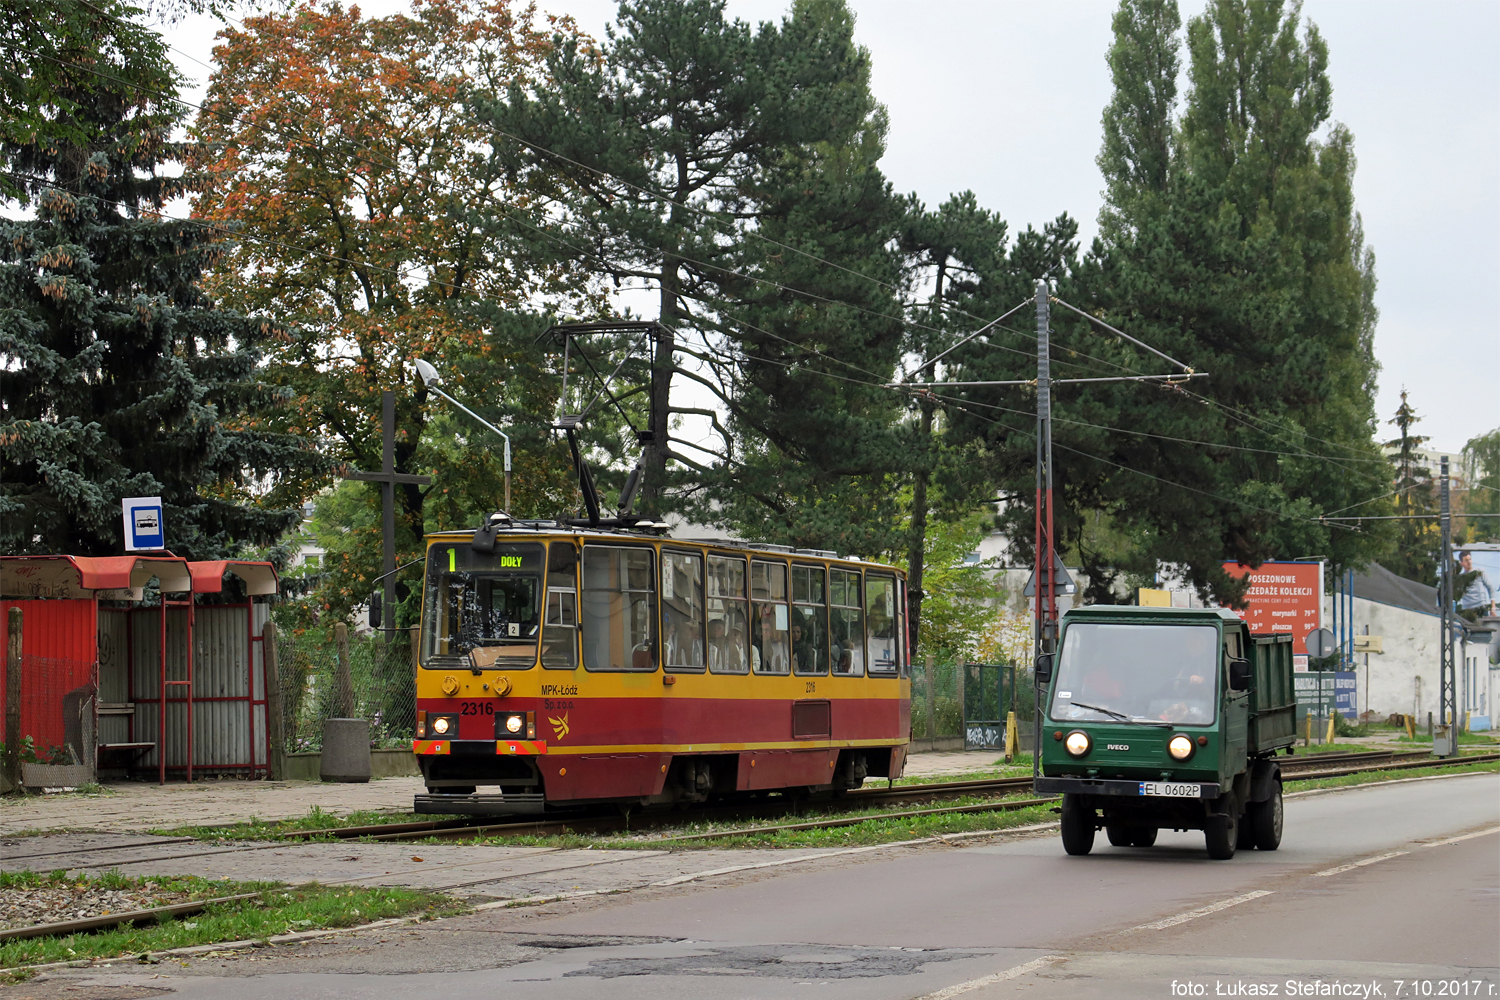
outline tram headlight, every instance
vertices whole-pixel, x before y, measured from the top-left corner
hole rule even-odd
[[[434,734],[440,736],[447,735],[453,727],[452,719],[447,716],[435,716],[431,718],[431,729]]]
[[[1067,752],[1073,757],[1083,757],[1088,753],[1091,747],[1091,739],[1087,733],[1075,730],[1065,737],[1064,746]]]
[[[523,716],[518,714],[514,714],[506,717],[504,724],[506,731],[512,734],[517,734],[521,732],[525,721]]]
[[[1192,739],[1182,734],[1177,734],[1170,738],[1167,747],[1169,754],[1178,761],[1185,761],[1191,757],[1194,751],[1194,745]]]

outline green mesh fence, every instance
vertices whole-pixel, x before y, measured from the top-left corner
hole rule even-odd
[[[349,707],[341,706],[337,643],[311,631],[296,635],[279,635],[277,644],[285,749],[289,753],[321,751],[323,723],[347,710],[350,717],[370,720],[372,748],[409,747],[415,729],[415,689],[410,640],[405,633],[397,633],[394,642],[379,636],[349,635]]]

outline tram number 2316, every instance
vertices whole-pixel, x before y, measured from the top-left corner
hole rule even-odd
[[[483,715],[492,716],[495,712],[495,705],[491,702],[465,701],[460,703],[460,715]]]

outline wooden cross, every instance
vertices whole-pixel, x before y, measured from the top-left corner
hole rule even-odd
[[[433,477],[398,473],[394,467],[395,426],[395,407],[393,391],[383,391],[382,435],[383,451],[382,472],[366,472],[346,469],[339,478],[380,483],[382,488],[383,526],[383,600],[381,622],[388,642],[394,639],[396,546],[395,533],[395,499],[394,488],[396,484],[428,485]]]

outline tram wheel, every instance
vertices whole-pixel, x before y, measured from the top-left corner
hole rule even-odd
[[[1093,809],[1084,807],[1076,794],[1064,794],[1061,817],[1061,838],[1066,853],[1075,856],[1087,855],[1091,851],[1095,834],[1095,813]]]
[[[1225,860],[1232,859],[1236,851],[1240,823],[1235,816],[1219,814],[1208,817],[1205,826],[1205,837],[1207,852],[1210,858],[1216,860]]]
[[[1248,827],[1252,832],[1255,847],[1261,850],[1268,851],[1277,850],[1282,836],[1284,816],[1281,784],[1277,782],[1271,797],[1265,801],[1255,805],[1249,817]]]

